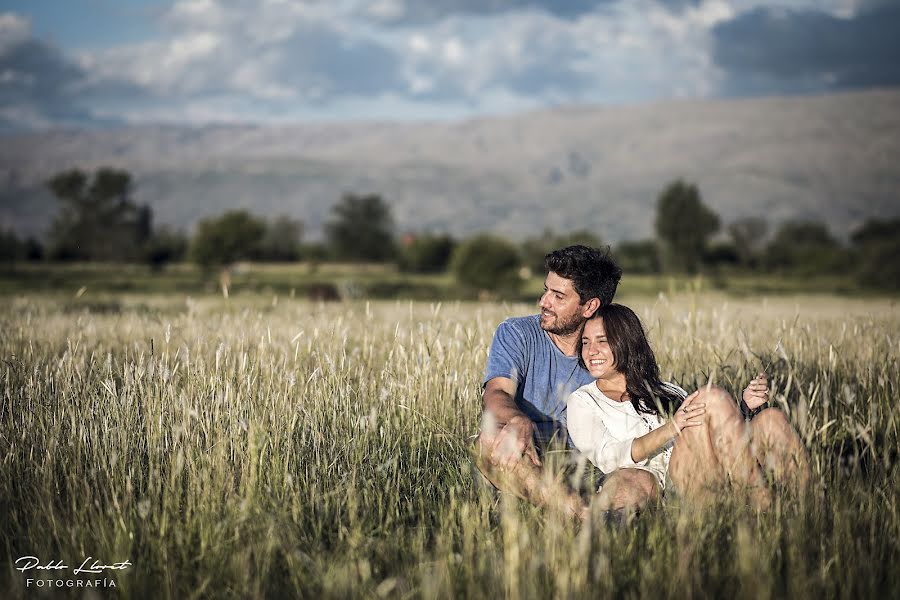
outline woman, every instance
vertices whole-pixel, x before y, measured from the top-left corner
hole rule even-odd
[[[751,505],[765,510],[772,500],[761,465],[775,478],[801,492],[809,483],[809,463],[805,447],[780,410],[764,409],[748,424],[733,399],[721,388],[705,387],[689,395],[679,387],[660,381],[658,367],[637,314],[623,305],[611,304],[602,308],[586,323],[582,338],[581,361],[597,381],[577,389],[567,400],[567,428],[576,448],[607,475],[597,499],[603,509],[635,508],[657,497],[671,485],[682,496],[702,502],[711,501],[726,482],[747,494]],[[757,379],[744,392],[744,401],[751,409],[765,402],[765,394],[757,389],[766,383]]]

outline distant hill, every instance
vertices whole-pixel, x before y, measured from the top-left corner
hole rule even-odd
[[[136,200],[152,205],[158,221],[188,228],[202,217],[240,206],[264,215],[288,214],[302,219],[314,236],[343,192],[380,193],[391,203],[399,230],[438,230],[461,234],[490,229],[516,238],[550,228],[559,231],[589,227],[609,242],[651,236],[656,197],[666,183],[679,176],[698,183],[707,203],[727,222],[748,215],[764,216],[773,224],[788,219],[824,220],[834,232],[842,236],[869,216],[900,216],[900,89],[819,96],[725,101],[677,101],[629,107],[573,107],[455,122],[372,122],[324,124],[212,126],[202,127],[140,126],[101,130],[43,132],[0,136],[0,223],[26,233],[44,232],[57,206],[41,182],[62,168],[113,165],[130,169],[137,179]]]

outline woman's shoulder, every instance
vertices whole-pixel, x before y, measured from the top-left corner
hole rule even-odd
[[[631,407],[631,402],[619,402],[615,401],[602,392],[597,386],[596,381],[593,381],[578,388],[570,394],[567,400],[567,404],[595,408],[599,408],[603,410],[613,409],[620,410],[624,407]]]
[[[589,383],[585,384],[571,392],[567,399],[567,402],[582,400],[583,401],[589,401],[595,398],[596,383],[593,380]]]

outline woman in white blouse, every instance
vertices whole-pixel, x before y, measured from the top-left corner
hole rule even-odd
[[[766,509],[772,500],[761,465],[776,479],[799,491],[809,483],[809,459],[803,444],[781,411],[765,408],[748,423],[733,399],[721,388],[707,386],[689,395],[677,386],[660,381],[657,363],[637,314],[623,305],[611,304],[601,308],[586,324],[583,333],[581,359],[596,381],[578,389],[568,398],[567,427],[576,448],[607,476],[596,500],[603,509],[639,507],[671,486],[681,496],[703,502],[712,501],[725,484],[746,492],[749,503],[760,509]],[[752,409],[765,403],[765,395],[757,392],[761,380],[755,380],[744,392],[745,403]]]

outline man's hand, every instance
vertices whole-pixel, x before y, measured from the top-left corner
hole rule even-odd
[[[522,415],[511,418],[498,433],[490,450],[489,459],[492,464],[501,468],[508,469],[513,469],[524,454],[537,466],[541,466],[541,462],[538,456],[533,440],[534,424],[528,417]]]
[[[768,383],[766,374],[761,372],[748,385],[743,391],[742,398],[745,403],[750,410],[754,410],[764,404],[768,401]]]

